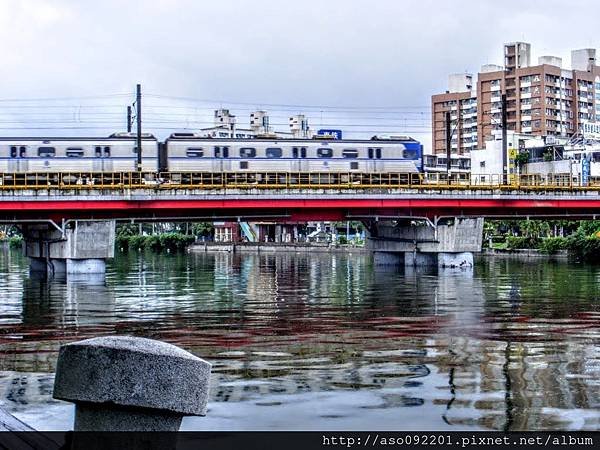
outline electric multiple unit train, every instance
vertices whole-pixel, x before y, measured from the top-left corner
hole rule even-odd
[[[419,142],[409,137],[397,136],[374,136],[371,140],[329,139],[251,138],[247,139],[231,138],[212,138],[192,133],[173,133],[163,143],[151,134],[142,134],[142,173],[268,173],[272,172],[293,173],[416,173],[423,172],[423,148]],[[0,138],[0,171],[5,178],[11,174],[50,173],[117,173],[137,171],[137,149],[135,133],[115,133],[106,138]]]

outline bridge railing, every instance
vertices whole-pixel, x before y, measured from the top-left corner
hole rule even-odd
[[[592,177],[584,184],[579,176],[572,176],[568,174],[530,174],[516,175],[455,173],[450,176],[446,173],[401,173],[279,172],[168,172],[162,173],[140,172],[40,172],[38,173],[0,173],[0,190],[20,190],[24,189],[43,190],[56,189],[63,190],[83,190],[98,189],[102,190],[129,189],[221,189],[225,188],[240,189],[364,189],[383,188],[387,189],[402,188],[436,189],[440,188],[457,189],[507,189],[534,190],[538,189],[583,190],[600,189],[600,177]]]

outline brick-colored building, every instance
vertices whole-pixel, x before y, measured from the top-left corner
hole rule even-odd
[[[506,94],[507,108],[507,129],[515,132],[543,136],[570,136],[577,132],[583,122],[600,122],[600,66],[596,65],[596,49],[575,50],[571,52],[572,69],[563,69],[561,58],[550,56],[539,56],[537,65],[531,66],[531,45],[523,42],[504,44],[504,66],[484,65],[477,78],[476,88],[456,90],[457,86],[452,86],[447,93],[432,96],[432,146],[434,154],[445,152],[445,129],[444,114],[447,109],[451,108],[453,136],[452,153],[463,154],[474,148],[483,148],[485,141],[493,139],[495,133],[501,133],[502,110],[501,95]],[[473,124],[470,115],[465,116],[464,110],[471,112],[476,109],[476,132],[473,134]],[[465,128],[471,132],[465,133]]]

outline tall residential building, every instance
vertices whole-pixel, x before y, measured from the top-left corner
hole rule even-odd
[[[463,133],[452,135],[456,145],[456,153],[461,154],[473,148],[483,148],[485,141],[493,139],[501,133],[502,113],[502,95],[506,94],[507,108],[507,129],[515,132],[543,136],[570,136],[577,132],[582,124],[588,122],[600,122],[600,67],[596,63],[596,49],[575,50],[571,52],[571,69],[562,69],[562,59],[554,56],[540,56],[536,65],[531,65],[531,45],[523,42],[504,44],[504,66],[484,65],[478,75],[476,85],[476,132],[469,135],[476,136],[476,143],[470,142]],[[454,107],[453,102],[466,101],[466,89],[461,97],[457,91],[452,98],[452,92],[432,96],[433,124],[432,139],[434,153],[445,152],[445,125],[435,113],[444,111],[444,102],[450,102],[449,107]],[[451,129],[464,130],[464,116],[458,114]]]
[[[452,139],[451,143],[452,153],[459,154],[467,153],[477,145],[477,99],[472,74],[453,74],[449,76],[448,90],[445,94],[432,95],[432,122],[433,126],[432,145],[433,153],[446,153],[446,129],[445,122],[446,112],[450,111],[451,119]]]

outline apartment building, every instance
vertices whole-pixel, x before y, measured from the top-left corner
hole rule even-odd
[[[445,122],[440,117],[449,108],[454,113],[453,107],[467,101],[474,104],[467,110],[476,112],[475,126],[469,117],[465,119],[458,110],[451,129],[461,130],[453,135],[452,153],[462,154],[474,148],[483,148],[486,141],[494,139],[502,130],[502,95],[506,95],[507,117],[507,130],[540,136],[572,136],[585,123],[600,122],[600,67],[596,63],[596,49],[575,50],[571,52],[571,69],[562,68],[562,59],[551,55],[539,57],[536,65],[531,65],[531,45],[523,42],[504,44],[504,65],[484,65],[478,74],[475,88],[465,89],[461,92],[449,92],[432,96],[432,140],[434,153],[445,152]],[[463,133],[464,128],[468,127],[469,133]]]
[[[449,74],[449,89],[445,93],[432,96],[432,122],[433,126],[432,143],[433,154],[446,153],[446,113],[450,112],[452,136],[451,141],[451,153],[461,155],[467,153],[477,145],[477,97],[472,74]]]

